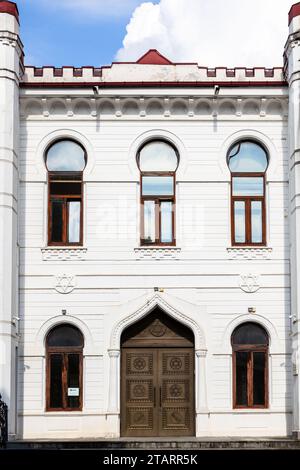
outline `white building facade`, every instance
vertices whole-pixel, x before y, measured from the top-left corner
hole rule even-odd
[[[285,48],[285,67],[276,69],[209,69],[193,64],[174,64],[152,49],[135,63],[117,63],[101,68],[24,67],[17,6],[12,2],[0,1],[0,392],[9,409],[9,433],[11,439],[41,439],[184,436],[211,437],[267,437],[300,436],[299,337],[300,287],[300,2],[292,7],[289,16],[290,31]]]

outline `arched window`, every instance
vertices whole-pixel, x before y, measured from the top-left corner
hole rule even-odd
[[[47,364],[46,407],[47,411],[69,411],[82,409],[82,364],[84,340],[81,332],[75,327],[69,324],[63,324],[53,328],[48,334],[46,340]]]
[[[179,161],[178,153],[172,145],[164,141],[157,140],[146,143],[140,150],[137,156],[137,161],[141,174],[141,211],[142,215],[141,220],[141,245],[175,245],[175,176]]]
[[[255,323],[247,322],[236,328],[232,335],[233,361],[233,402],[234,408],[268,408],[268,356],[269,340],[268,335],[263,327]]]
[[[242,141],[233,145],[228,154],[228,163],[232,178],[231,183],[232,238],[232,245],[266,245],[265,185],[265,174],[268,164],[268,156],[263,147],[252,141]]]
[[[48,171],[49,198],[48,201],[48,245],[78,245],[82,244],[83,233],[82,232],[82,205],[83,201],[82,188],[82,177],[86,162],[86,154],[81,145],[71,140],[62,140],[56,142],[48,148],[46,155],[46,164]]]

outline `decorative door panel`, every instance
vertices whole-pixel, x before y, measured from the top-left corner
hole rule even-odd
[[[194,422],[195,418],[194,399],[194,353],[193,349],[162,349],[158,351],[159,383],[159,396],[160,408],[159,427],[160,425],[159,435],[164,436],[189,436],[194,435]]]
[[[156,400],[157,360],[157,350],[129,349],[123,349],[122,356],[122,370],[121,375],[122,379],[121,396],[121,410],[122,420],[121,425],[122,435],[127,436],[139,436],[144,437],[157,435],[158,431],[157,427]]]

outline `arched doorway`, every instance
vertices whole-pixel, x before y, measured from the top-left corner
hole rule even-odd
[[[194,436],[195,432],[194,353],[194,336],[190,329],[168,316],[157,307],[154,311],[140,321],[127,328],[123,333],[121,339],[121,435],[125,437]]]

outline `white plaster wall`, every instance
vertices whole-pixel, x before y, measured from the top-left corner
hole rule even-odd
[[[144,120],[138,116],[106,119],[24,116],[21,125],[20,193],[19,220],[20,266],[20,309],[22,341],[19,360],[19,436],[26,438],[67,438],[117,436],[119,432],[118,416],[111,417],[108,411],[109,361],[110,336],[115,325],[124,315],[142,307],[154,294],[154,287],[162,288],[174,307],[198,323],[204,332],[207,350],[206,367],[208,412],[203,423],[199,416],[198,435],[219,436],[282,436],[291,433],[291,366],[289,337],[290,293],[288,246],[287,122],[280,116],[255,117],[238,119],[234,116],[200,119],[158,117]],[[89,162],[84,178],[84,253],[80,259],[61,261],[54,249],[52,260],[44,261],[41,249],[46,246],[47,206],[46,173],[43,164],[43,149],[51,138],[60,135],[77,137],[87,146]],[[147,136],[166,136],[178,146],[181,156],[177,179],[177,246],[181,250],[171,259],[148,260],[142,252],[134,252],[139,245],[139,174],[136,168],[134,150]],[[226,163],[226,151],[235,138],[260,137],[270,152],[270,165],[267,174],[267,234],[270,251],[254,250],[246,256],[230,252],[230,176]],[[69,319],[83,329],[86,338],[84,354],[84,405],[82,413],[45,413],[45,362],[43,344],[44,335],[54,323]],[[263,411],[232,411],[230,335],[237,323],[251,319],[263,323],[270,333],[270,409]],[[56,276],[63,274],[76,275],[76,288],[70,294],[60,294],[55,290]],[[240,289],[240,274],[258,274],[260,289],[254,293],[247,293]],[[249,316],[248,307],[256,307],[256,313]],[[67,310],[66,318],[61,315],[62,308]]]

